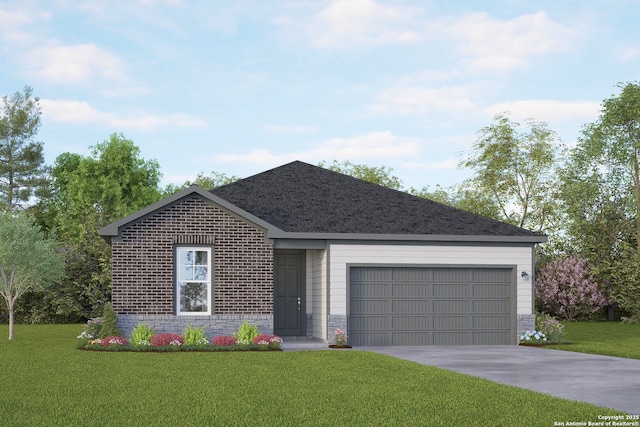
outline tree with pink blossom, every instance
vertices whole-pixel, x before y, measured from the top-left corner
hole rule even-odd
[[[536,300],[541,307],[557,317],[570,321],[579,316],[584,316],[596,312],[610,303],[610,299],[601,291],[585,259],[577,256],[573,256],[549,263],[540,270],[535,282]]]

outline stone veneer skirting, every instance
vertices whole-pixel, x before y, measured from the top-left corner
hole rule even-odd
[[[269,314],[245,314],[197,316],[153,315],[142,314],[140,315],[125,315],[121,314],[117,316],[118,318],[118,326],[125,337],[129,337],[134,327],[139,323],[144,323],[150,326],[158,333],[168,332],[182,335],[189,324],[193,327],[203,327],[206,335],[210,337],[221,335],[231,335],[238,330],[239,326],[246,321],[253,325],[258,326],[259,333],[273,333],[273,315]]]
[[[328,318],[327,329],[327,333],[328,341],[331,342],[333,341],[333,336],[335,329],[339,328],[347,332],[347,336],[348,334],[347,319],[347,315],[329,315]]]
[[[525,315],[517,315],[517,331],[518,339],[525,331],[529,330],[531,331],[535,329],[535,322],[536,318],[535,314]]]

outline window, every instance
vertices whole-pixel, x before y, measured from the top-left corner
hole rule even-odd
[[[200,247],[178,247],[176,250],[176,282],[177,314],[211,314],[211,296],[212,292],[211,271],[211,249]]]

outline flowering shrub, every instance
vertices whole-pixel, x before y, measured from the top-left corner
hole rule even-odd
[[[116,336],[107,336],[109,337],[102,338],[99,342],[102,346],[107,347],[111,346],[112,345],[117,345],[126,346],[128,343],[126,339],[122,337]]]
[[[262,345],[266,346],[271,349],[279,349],[281,344],[284,341],[278,336],[270,334],[262,334],[253,338],[253,344],[261,346]]]
[[[233,336],[217,336],[211,339],[211,345],[216,346],[224,347],[228,346],[232,346],[236,345],[237,339]]]
[[[540,305],[551,313],[567,320],[572,320],[577,316],[587,315],[596,312],[611,302],[600,290],[589,268],[585,259],[575,256],[550,263],[541,269],[535,284],[536,297]]]
[[[147,325],[142,323],[138,323],[138,325],[133,329],[130,341],[132,345],[137,346],[147,345],[151,345],[151,338],[155,335],[155,331],[151,327]]]
[[[346,334],[346,331],[339,328],[334,329],[333,338],[334,345],[339,346],[346,346],[348,337]]]
[[[171,345],[180,346],[184,344],[184,338],[179,335],[171,333],[163,333],[152,336],[150,340],[152,346],[158,347],[161,346],[167,346]]]
[[[545,334],[541,332],[537,331],[525,331],[521,337],[520,336],[520,341],[526,343],[546,342],[547,338]]]
[[[185,331],[184,336],[184,345],[207,345],[209,342],[206,337],[203,328],[193,327],[189,324]]]
[[[97,339],[100,335],[102,328],[102,318],[98,317],[94,318],[90,318],[84,326],[84,328],[80,335],[76,338],[81,339],[85,339],[89,340],[93,339]]]
[[[551,341],[559,341],[564,335],[564,326],[559,320],[552,316],[546,313],[536,313],[536,330],[541,332],[547,336]]]

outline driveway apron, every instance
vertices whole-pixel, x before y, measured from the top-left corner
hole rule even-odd
[[[604,356],[541,348],[521,346],[410,346],[376,347],[357,347],[361,350],[370,351],[462,373],[567,399],[588,402],[596,405],[624,411],[630,414],[640,414],[640,360]]]

